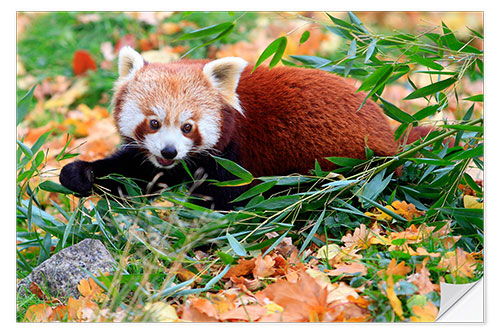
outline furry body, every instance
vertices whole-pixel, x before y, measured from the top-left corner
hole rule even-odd
[[[365,97],[341,77],[320,70],[284,67],[269,69],[260,66],[251,74],[252,67],[238,58],[225,58],[218,61],[183,61],[167,64],[147,64],[133,53],[120,54],[120,78],[115,86],[114,113],[117,126],[126,144],[110,157],[92,162],[76,161],[64,167],[60,176],[61,183],[72,190],[87,196],[95,183],[117,192],[119,185],[97,179],[112,173],[143,180],[145,189],[157,174],[156,184],[174,185],[186,181],[189,177],[177,160],[184,159],[193,173],[200,169],[211,179],[222,181],[235,178],[212,159],[208,152],[231,160],[241,165],[256,177],[297,173],[307,174],[317,160],[323,168],[333,168],[332,164],[323,158],[333,156],[364,158],[366,144],[376,155],[385,156],[396,154],[397,145],[387,119],[379,107],[369,99],[360,111],[356,111]],[[212,198],[215,208],[230,208],[229,202],[248,188],[242,187],[218,187],[203,183],[195,192]],[[165,154],[167,146],[173,153]]]

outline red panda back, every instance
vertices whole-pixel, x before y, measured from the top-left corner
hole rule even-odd
[[[363,100],[365,95],[361,93],[356,93],[356,89],[340,77],[320,70],[284,67],[275,68],[271,70],[261,67],[251,74],[251,67],[247,67],[242,74],[238,85],[237,92],[245,117],[238,116],[236,127],[233,134],[239,144],[240,163],[256,176],[285,174],[295,172],[306,173],[314,167],[315,158],[323,168],[331,168],[332,164],[322,157],[338,156],[354,158],[365,158],[365,137],[368,145],[376,155],[384,156],[396,154],[397,147],[392,131],[385,115],[372,100],[367,100],[362,109],[357,111]]]

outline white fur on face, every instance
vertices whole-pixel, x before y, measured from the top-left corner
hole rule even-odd
[[[211,149],[216,145],[220,137],[220,128],[221,126],[220,121],[218,118],[207,112],[205,112],[198,122],[198,129],[202,138],[202,145],[198,148],[200,151],[205,150]]]
[[[192,148],[193,144],[192,140],[184,136],[179,128],[175,126],[163,126],[156,132],[145,136],[143,142],[143,146],[151,153],[150,160],[155,166],[162,168],[169,168],[175,165],[176,163],[166,167],[161,165],[157,162],[155,157],[162,157],[161,150],[170,145],[175,147],[177,151],[177,155],[174,160],[179,160],[185,158]]]
[[[119,130],[122,135],[127,137],[134,138],[135,129],[144,121],[145,117],[138,105],[135,101],[131,100],[127,100],[124,104],[120,113],[118,121],[118,126]]]

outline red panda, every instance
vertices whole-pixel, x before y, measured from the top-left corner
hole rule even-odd
[[[313,167],[316,159],[324,169],[334,166],[323,157],[337,156],[364,159],[366,144],[378,156],[395,155],[398,146],[388,120],[376,103],[370,100],[357,112],[365,96],[340,77],[321,70],[289,67],[257,68],[252,72],[253,67],[241,58],[229,57],[216,60],[183,60],[166,64],[148,63],[131,47],[124,47],[119,54],[119,78],[115,84],[112,104],[117,128],[124,140],[124,145],[114,154],[102,160],[91,162],[76,161],[65,166],[61,171],[60,180],[63,185],[81,195],[89,195],[95,183],[116,192],[119,186],[111,181],[98,178],[114,173],[141,180],[151,188],[152,181],[174,185],[187,180],[187,174],[179,161],[184,160],[191,170],[202,169],[209,178],[221,181],[232,179],[232,175],[218,165],[209,154],[214,154],[234,161],[252,173],[255,177],[298,173],[307,174]],[[231,207],[228,203],[246,189],[221,187],[205,184],[196,189],[199,194],[212,197],[215,209]]]

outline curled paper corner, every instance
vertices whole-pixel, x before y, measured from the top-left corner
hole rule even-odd
[[[442,282],[440,283],[441,293],[441,302],[439,312],[435,322],[473,322],[477,323],[484,322],[484,282],[482,278],[475,282],[467,284],[450,284]]]

